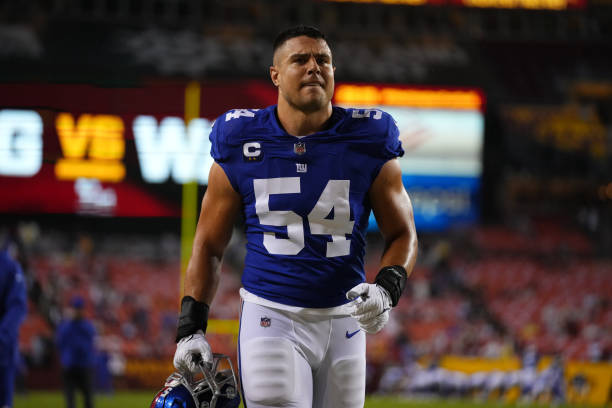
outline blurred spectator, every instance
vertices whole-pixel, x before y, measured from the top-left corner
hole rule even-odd
[[[537,376],[527,400],[527,402],[534,401],[540,401],[542,400],[547,403],[554,403],[556,404],[563,403],[565,400],[564,362],[560,356],[555,356],[551,364]]]
[[[27,307],[25,282],[20,265],[9,255],[9,244],[4,242],[0,234],[0,406],[4,408],[12,407],[15,378],[19,360],[18,343],[19,327],[25,317]]]
[[[92,323],[83,316],[84,299],[79,296],[75,296],[71,300],[67,319],[61,322],[57,330],[56,340],[60,355],[60,359],[63,371],[63,375],[66,403],[67,408],[75,408],[75,393],[78,389],[83,393],[85,408],[93,408],[92,387],[92,377],[96,354],[94,344],[96,332]]]
[[[112,375],[110,371],[110,354],[105,350],[101,350],[96,354],[95,363],[95,386],[97,391],[107,394],[111,394],[113,391],[112,379]]]

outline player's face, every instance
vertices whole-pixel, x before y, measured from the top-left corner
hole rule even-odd
[[[334,87],[334,68],[332,64],[331,50],[324,39],[315,39],[305,36],[299,36],[287,40],[276,52],[274,58],[274,64],[270,69],[272,80],[279,90],[279,94],[288,104],[297,109],[306,112],[312,112],[326,108],[329,104],[333,95]]]

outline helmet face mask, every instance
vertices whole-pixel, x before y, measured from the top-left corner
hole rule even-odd
[[[166,381],[163,389],[158,392],[151,404],[151,408],[237,408],[240,403],[240,396],[238,391],[236,378],[232,363],[228,356],[214,353],[212,364],[201,364],[202,375],[191,376],[191,374],[175,372],[170,375]],[[225,366],[230,368],[221,368]]]

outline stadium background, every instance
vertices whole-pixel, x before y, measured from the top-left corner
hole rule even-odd
[[[54,330],[72,294],[87,298],[87,313],[98,327],[98,386],[100,394],[133,390],[154,392],[170,372],[181,277],[209,165],[205,133],[216,116],[231,108],[260,108],[275,102],[275,91],[267,78],[272,39],[280,29],[299,23],[315,24],[328,34],[337,68],[335,102],[396,111],[410,160],[405,160],[405,182],[415,205],[420,242],[419,260],[407,290],[385,331],[368,339],[368,393],[417,399],[441,396],[515,400],[519,391],[495,388],[495,374],[519,370],[526,352],[538,351],[540,372],[558,357],[563,364],[566,401],[602,405],[610,400],[612,335],[612,3],[602,1],[528,0],[421,0],[388,2],[131,0],[4,1],[0,5],[0,226],[11,233],[28,279],[29,311],[19,337],[23,362],[18,387],[21,393],[61,389],[58,359],[53,343]],[[235,357],[240,270],[244,243],[238,227],[225,259],[222,284],[213,305],[209,336],[213,349]],[[449,386],[438,377],[420,389],[410,381],[414,361],[421,373],[438,368],[469,374],[484,373],[489,385],[468,389]],[[382,244],[374,227],[368,241],[367,273],[371,281]],[[459,118],[470,114],[471,126]]]

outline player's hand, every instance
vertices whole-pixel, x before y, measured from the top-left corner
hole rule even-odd
[[[379,285],[374,284],[362,283],[349,290],[346,295],[349,300],[353,300],[351,307],[351,314],[357,321],[362,330],[371,334],[376,333],[382,329],[389,319],[389,312],[391,309],[391,299],[387,291]]]
[[[195,333],[183,338],[178,342],[173,362],[176,369],[180,372],[189,372],[192,374],[198,373],[200,369],[199,366],[202,363],[212,364],[213,358],[211,348],[202,331],[199,330]]]

